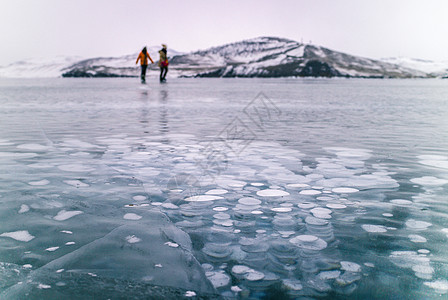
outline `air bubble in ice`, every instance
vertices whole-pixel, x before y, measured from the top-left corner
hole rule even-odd
[[[387,231],[386,227],[381,225],[363,224],[361,227],[366,231],[372,233],[383,233],[387,232]]]
[[[426,243],[427,241],[428,240],[424,237],[419,235],[413,234],[409,235],[408,236],[411,241],[411,242],[418,243]]]
[[[257,192],[258,197],[259,196],[266,197],[278,197],[287,196],[290,194],[287,192],[282,190],[270,189],[264,189],[266,190],[261,190]]]
[[[432,224],[428,222],[415,220],[413,219],[409,219],[411,220],[406,221],[405,225],[409,228],[411,229],[420,230],[424,230],[431,226],[432,226]]]
[[[325,249],[327,247],[327,243],[323,240],[315,236],[311,235],[300,235],[288,240],[292,243],[300,248],[308,250],[313,250],[317,251]]]
[[[340,262],[341,266],[341,270],[347,271],[350,272],[360,272],[361,270],[361,266],[358,264],[353,262],[347,261],[342,261]]]
[[[345,194],[350,193],[354,193],[359,191],[358,189],[346,187],[341,187],[337,188],[333,188],[332,191],[335,193]]]
[[[216,200],[223,199],[223,197],[214,195],[196,195],[198,196],[194,196],[186,198],[185,201],[190,202],[199,202],[212,201]]]
[[[299,194],[304,195],[317,195],[322,193],[321,191],[315,190],[303,190],[299,192]]]
[[[35,186],[42,186],[47,185],[51,182],[49,180],[45,179],[43,180],[37,181],[33,181],[27,183],[30,185]]]
[[[123,217],[124,219],[129,220],[139,220],[143,217],[134,213],[126,213]]]

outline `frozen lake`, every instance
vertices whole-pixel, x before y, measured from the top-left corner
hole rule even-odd
[[[0,299],[137,299],[228,298],[261,299],[275,296],[279,299],[446,299],[448,292],[448,80],[214,79],[172,79],[166,84],[140,85],[137,79],[54,79],[22,80],[0,79]]]

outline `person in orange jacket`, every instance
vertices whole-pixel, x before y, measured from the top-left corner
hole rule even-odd
[[[150,57],[146,47],[144,47],[141,52],[140,52],[136,61],[136,65],[140,59],[141,67],[141,82],[145,84],[146,70],[148,66],[148,59],[152,62],[150,63],[154,63],[154,62],[151,57]]]

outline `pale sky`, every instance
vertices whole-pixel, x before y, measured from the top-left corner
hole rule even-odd
[[[166,43],[171,48],[181,51],[197,50],[259,36],[277,36],[315,44],[346,53],[371,58],[377,58],[401,56],[433,60],[448,60],[448,0],[257,0],[118,0],[0,0],[0,65],[30,58],[50,58],[57,55],[90,57],[127,55],[140,51],[143,45],[151,46]]]

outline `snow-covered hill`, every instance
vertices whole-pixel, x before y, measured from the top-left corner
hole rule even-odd
[[[13,78],[43,78],[60,77],[63,69],[68,68],[77,62],[81,60],[81,57],[55,57],[48,59],[32,59],[21,61],[16,62],[3,67],[0,65],[0,77]]]
[[[391,60],[380,61],[355,56],[335,51],[319,46],[308,44],[303,44],[292,40],[274,37],[260,37],[189,53],[181,53],[168,48],[168,54],[170,58],[170,70],[167,76],[174,77],[289,77],[293,76],[308,77],[313,76],[328,77],[400,78],[427,77],[427,71],[423,69],[413,68],[413,65]],[[56,77],[60,76],[69,77],[106,77],[139,76],[139,68],[135,63],[137,53],[118,57],[100,58],[94,58],[81,60],[71,59],[52,61],[27,61],[0,68],[0,77]],[[159,46],[148,48],[151,57],[157,62]],[[158,69],[156,64],[150,66],[149,76],[157,76],[158,72],[150,71]]]
[[[366,58],[357,57],[318,46],[301,43],[291,40],[273,37],[262,37],[225,45],[174,57],[172,61],[173,65],[188,72],[192,75],[200,77],[277,77],[294,76],[357,77],[400,78],[425,77],[426,73],[396,65]]]
[[[448,77],[448,61],[434,62],[436,61],[425,60],[412,58],[400,57],[396,57],[392,58],[385,58],[380,60],[385,62],[399,65],[403,67],[410,68],[421,71],[435,77]]]

